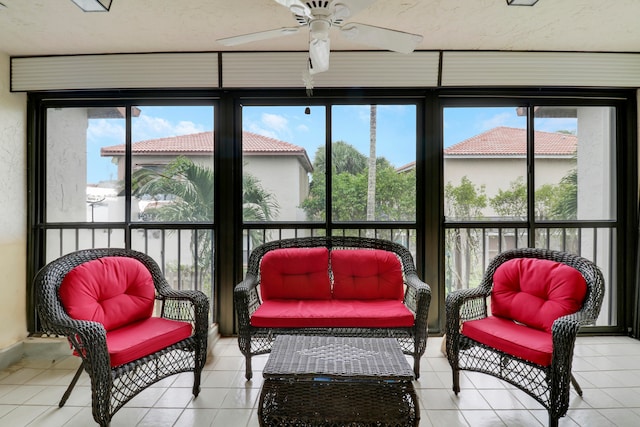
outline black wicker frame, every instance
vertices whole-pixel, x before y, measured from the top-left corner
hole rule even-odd
[[[446,299],[446,347],[447,357],[452,369],[453,379],[453,390],[457,395],[460,391],[459,380],[459,370],[476,371],[492,375],[509,383],[524,391],[544,406],[549,413],[549,426],[554,427],[558,425],[559,418],[565,416],[569,406],[570,384],[574,385],[578,394],[582,397],[582,391],[571,373],[574,346],[578,331],[584,325],[593,324],[598,317],[604,296],[604,278],[599,268],[592,262],[582,257],[564,252],[531,248],[520,248],[501,253],[491,261],[479,286],[474,289],[461,290],[450,293]],[[544,259],[563,263],[576,269],[584,276],[587,286],[587,294],[582,307],[578,312],[555,319],[552,328],[553,350],[551,366],[546,367],[535,364],[486,346],[461,334],[460,329],[464,322],[487,317],[487,298],[491,295],[494,273],[501,264],[513,258],[531,258]]]
[[[72,346],[83,360],[81,365],[59,404],[60,408],[64,405],[83,370],[87,372],[91,381],[93,418],[99,425],[107,426],[116,412],[143,389],[171,375],[182,372],[194,372],[193,396],[198,396],[200,389],[201,373],[206,360],[208,329],[208,318],[209,302],[205,294],[199,291],[187,290],[173,290],[166,281],[159,267],[153,259],[144,253],[126,249],[109,248],[80,250],[58,258],[41,269],[34,279],[34,288],[37,308],[43,331],[48,333],[67,337]],[[192,336],[157,352],[120,366],[111,367],[106,342],[106,331],[101,323],[74,319],[68,316],[59,300],[58,291],[63,279],[70,270],[84,263],[104,257],[129,257],[140,261],[151,273],[156,290],[156,298],[159,302],[161,317],[190,322],[194,325]]]
[[[417,276],[412,255],[407,248],[397,243],[380,239],[345,236],[322,236],[285,239],[269,242],[255,248],[250,255],[245,279],[236,286],[234,292],[235,307],[238,319],[238,342],[240,350],[245,357],[246,365],[245,377],[249,381],[252,377],[251,357],[255,355],[270,353],[275,336],[282,334],[297,335],[361,336],[368,337],[392,337],[397,339],[404,353],[413,356],[415,377],[419,378],[420,359],[426,350],[428,313],[431,297],[431,288]],[[250,319],[261,303],[258,290],[260,282],[259,268],[262,257],[271,250],[283,248],[303,248],[306,247],[326,247],[330,249],[379,249],[395,253],[401,261],[405,286],[404,304],[415,316],[414,326],[407,328],[265,328],[253,327],[250,323]]]

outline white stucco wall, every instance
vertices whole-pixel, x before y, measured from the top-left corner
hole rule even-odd
[[[299,157],[283,155],[251,155],[243,157],[243,171],[251,174],[259,180],[265,191],[271,193],[279,206],[278,213],[272,220],[279,221],[302,221],[307,219],[304,210],[299,207],[303,200],[307,197],[309,189],[309,176],[299,161]],[[143,156],[134,156],[132,160],[134,166],[141,165],[160,165],[169,163],[175,157],[164,155],[145,155]],[[207,167],[212,167],[213,158],[206,156],[189,156],[193,161]],[[118,159],[118,179],[124,179],[125,163],[121,155]],[[134,205],[132,216],[137,215],[136,209]]]
[[[277,221],[302,221],[307,219],[304,212],[299,206],[308,194],[308,177],[300,163],[298,157],[273,155],[275,156],[244,156],[243,161],[244,165],[243,170],[259,179],[264,189],[273,195],[279,206],[279,214],[273,218]]]
[[[27,337],[26,314],[26,143],[26,95],[22,93],[10,93],[10,61],[7,55],[0,53],[0,184],[2,188],[2,203],[0,203],[0,271],[2,271],[2,295],[0,302],[0,351],[22,340]]]
[[[47,114],[47,222],[65,222],[86,221],[87,213],[86,193],[87,175],[87,137],[88,117],[86,108],[69,108],[59,109],[49,108]]]
[[[526,178],[526,161],[525,157],[513,158],[479,157],[444,157],[444,184],[451,182],[454,186],[460,185],[462,178],[465,176],[478,187],[484,185],[487,198],[495,197],[499,190],[508,190],[512,181],[520,177]],[[535,162],[535,174],[536,178],[535,187],[538,188],[545,184],[558,184],[563,177],[575,166],[575,161],[570,157],[562,158],[537,158]],[[486,216],[495,216],[496,214],[491,207],[487,206],[484,211]]]

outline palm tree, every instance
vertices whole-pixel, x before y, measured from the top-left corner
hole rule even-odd
[[[271,221],[279,209],[279,206],[273,195],[264,189],[258,179],[254,176],[245,172],[243,175],[243,221]],[[250,230],[249,234],[253,248],[263,242],[263,235],[257,230]]]
[[[270,221],[279,210],[279,206],[273,195],[265,190],[258,179],[254,176],[248,173],[244,173],[243,178],[243,221]]]
[[[156,199],[160,198],[173,200],[172,202],[160,207],[149,209],[149,214],[155,219],[168,222],[187,221],[191,222],[202,221],[213,221],[213,169],[200,165],[185,157],[180,156],[167,165],[165,169],[160,171],[144,168],[135,171],[132,176],[132,196],[148,196]]]
[[[145,219],[167,222],[194,222],[213,221],[213,169],[197,164],[187,158],[181,156],[172,161],[161,171],[145,168],[139,169],[132,174],[132,195],[140,197],[145,196],[158,200],[168,200],[167,204],[157,207],[148,208],[144,210]],[[194,266],[197,270],[191,271],[192,278],[203,286],[210,281],[212,269],[212,232],[205,230],[195,230],[191,232],[190,248],[195,260]],[[177,266],[178,270],[183,270],[183,266]]]
[[[132,195],[140,197],[145,196],[170,201],[165,205],[145,210],[145,215],[150,219],[167,222],[212,222],[214,205],[214,176],[212,168],[197,164],[188,158],[181,156],[171,162],[161,171],[143,167],[132,174]],[[246,173],[243,177],[243,217],[245,221],[270,221],[278,209],[278,205],[271,194],[264,190],[258,179]],[[199,280],[204,279],[206,274],[211,274],[212,234],[206,230],[202,231],[193,231],[190,244],[192,252],[198,262]]]
[[[367,196],[367,210],[366,217],[367,221],[371,221],[375,220],[376,190],[376,143],[377,121],[377,105],[370,105],[370,145],[368,165]]]
[[[345,173],[356,175],[364,171],[367,166],[367,158],[352,145],[344,141],[336,141],[331,144],[331,151],[332,171],[334,175]],[[326,156],[325,147],[323,146],[318,148],[315,154],[314,169],[324,174],[327,170],[326,165]]]

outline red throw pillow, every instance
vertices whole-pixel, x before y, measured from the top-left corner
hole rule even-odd
[[[576,312],[581,308],[585,297],[587,288],[585,280],[579,271],[565,264],[547,260],[528,258],[516,258],[508,261],[499,266],[494,274],[493,279],[494,284],[491,299],[491,311],[496,316],[511,319],[531,327],[550,332],[553,322],[559,317]]]
[[[331,266],[334,279],[333,296],[337,299],[390,299],[401,300],[404,295],[404,284],[401,265],[397,256],[392,252],[381,250],[356,249],[352,250],[346,249],[344,250],[332,250],[331,255]]]
[[[102,323],[107,331],[147,318],[152,315],[155,297],[155,289],[152,277],[147,268],[140,261],[127,257],[105,257],[84,263],[70,271],[64,278],[59,290],[60,298],[65,309],[72,318],[95,321]]]
[[[271,250],[263,256],[260,266],[260,292],[263,300],[276,299],[331,299],[331,285],[328,274],[329,262],[328,248],[322,247],[318,248],[288,248]]]

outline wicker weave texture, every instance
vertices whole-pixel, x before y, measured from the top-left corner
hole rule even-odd
[[[328,336],[293,336],[281,335],[276,338],[272,352],[263,371],[263,377],[268,378],[277,378],[294,377],[298,379],[307,378],[311,379],[321,376],[332,379],[348,378],[350,380],[354,379],[393,380],[411,381],[414,377],[411,367],[405,358],[396,340],[392,338],[336,337]]]
[[[251,357],[255,355],[270,353],[275,336],[282,335],[357,336],[364,337],[391,337],[397,339],[404,353],[414,357],[414,375],[418,379],[420,359],[426,348],[428,312],[431,299],[431,288],[418,277],[412,255],[407,248],[397,243],[381,239],[343,236],[319,236],[277,240],[269,242],[255,248],[250,255],[247,272],[244,280],[235,286],[234,300],[238,321],[238,342],[240,349],[246,360],[246,379],[252,378]],[[259,328],[251,326],[250,321],[251,316],[261,304],[258,289],[260,282],[259,267],[263,256],[271,250],[286,248],[305,248],[308,247],[325,247],[329,249],[379,249],[395,253],[401,262],[405,287],[404,305],[415,314],[415,324],[409,328]]]
[[[34,288],[38,313],[43,330],[51,334],[65,336],[82,359],[82,366],[90,377],[92,390],[92,409],[94,420],[101,425],[108,425],[114,413],[146,387],[168,376],[182,372],[194,372],[193,395],[199,394],[201,373],[206,360],[209,300],[201,291],[183,290],[173,290],[166,281],[159,267],[153,259],[146,254],[128,249],[108,248],[103,249],[90,249],[74,252],[54,260],[39,271],[34,280]],[[111,367],[106,341],[106,331],[100,323],[75,319],[68,316],[58,297],[58,290],[67,273],[83,263],[104,257],[129,257],[139,261],[150,271],[156,290],[156,298],[161,306],[160,313],[162,317],[189,322],[194,326],[192,336],[158,352],[117,367]],[[76,382],[72,382],[67,392],[71,391]],[[65,404],[64,396],[59,406]]]
[[[262,390],[258,409],[260,425],[267,426],[417,426],[419,422],[419,405],[412,382],[413,373],[396,340],[386,338],[297,336],[279,336],[275,341],[273,350],[263,372],[265,379]]]
[[[459,393],[459,370],[468,370],[486,373],[511,383],[531,396],[545,407],[549,414],[549,426],[557,426],[559,418],[567,414],[569,403],[570,386],[572,379],[571,370],[574,346],[578,331],[582,326],[595,323],[604,298],[604,280],[601,270],[592,262],[582,257],[564,252],[533,248],[521,248],[503,252],[491,261],[478,288],[455,291],[447,295],[445,307],[446,311],[446,338],[447,358],[452,368],[454,392]],[[553,353],[551,366],[541,366],[484,345],[461,334],[460,329],[463,322],[484,318],[488,316],[487,299],[491,294],[494,273],[501,264],[514,258],[527,258],[544,259],[562,263],[574,268],[581,273],[587,283],[587,293],[582,307],[578,312],[556,319],[552,327]]]

